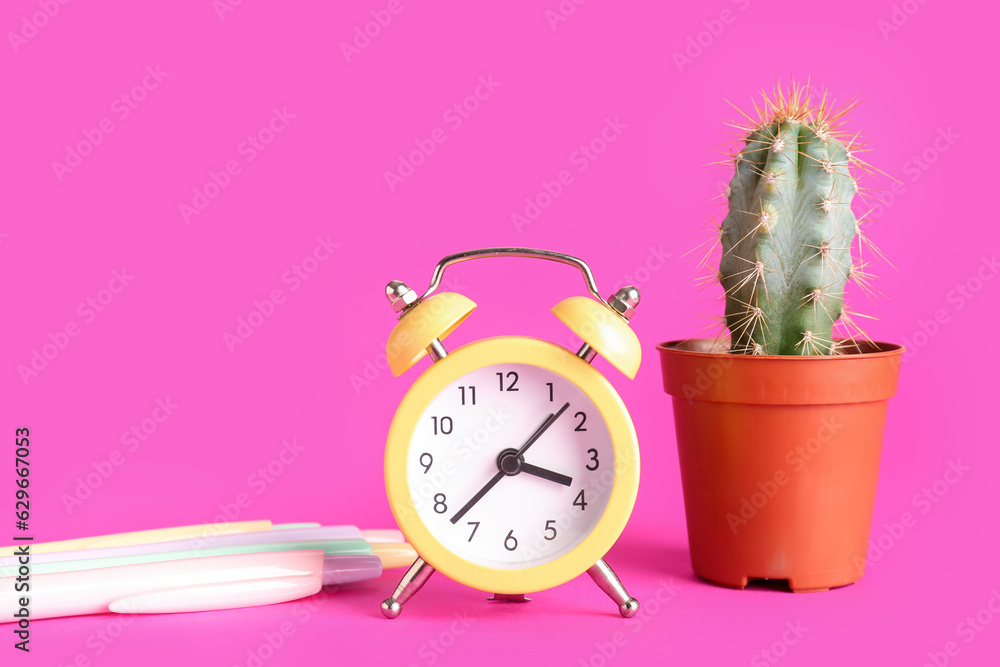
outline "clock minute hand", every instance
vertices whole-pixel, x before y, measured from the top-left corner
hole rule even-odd
[[[471,498],[450,520],[452,524],[456,523],[498,483],[507,473],[502,469],[488,481],[486,485]],[[551,425],[569,406],[568,401],[557,413],[549,415],[517,452],[514,457],[515,459],[520,457]]]
[[[450,520],[452,524],[456,523],[480,500],[484,497],[486,493],[496,485],[506,474],[503,470],[501,470],[488,481],[486,485],[475,494]]]

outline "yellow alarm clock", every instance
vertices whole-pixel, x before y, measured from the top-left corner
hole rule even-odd
[[[398,525],[419,556],[381,607],[386,618],[397,618],[404,603],[417,592],[435,570],[467,586],[494,593],[493,600],[526,601],[524,594],[560,585],[586,571],[616,603],[622,616],[632,617],[640,608],[603,558],[626,526],[636,498],[639,478],[639,451],[633,424],[622,400],[606,378],[590,364],[598,353],[631,379],[636,375],[641,359],[640,344],[628,324],[640,297],[637,289],[625,286],[607,300],[601,299],[590,268],[581,259],[552,251],[522,248],[488,248],[450,255],[438,262],[427,290],[420,296],[399,280],[390,282],[385,291],[399,319],[386,344],[391,372],[398,377],[427,354],[434,363],[415,382],[399,406],[386,439],[385,476],[388,499]],[[586,343],[576,353],[543,339],[505,335],[477,341],[448,352],[442,342],[476,307],[465,295],[436,291],[447,266],[471,259],[513,256],[555,260],[580,269],[592,297],[574,296],[561,301],[551,311]]]

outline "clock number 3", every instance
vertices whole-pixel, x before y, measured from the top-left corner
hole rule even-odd
[[[598,451],[592,448],[587,450],[587,453],[591,455],[590,461],[594,464],[592,468],[589,462],[586,466],[586,469],[590,471],[594,471],[598,469],[600,464],[598,457]]]

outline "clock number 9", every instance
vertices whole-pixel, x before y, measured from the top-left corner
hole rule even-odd
[[[441,434],[448,435],[452,433],[453,427],[453,421],[451,417],[447,416],[440,417],[432,416],[433,428],[434,435],[439,435],[439,428]]]
[[[425,452],[420,455],[419,460],[419,464],[424,467],[424,474],[427,474],[429,470],[433,463],[433,457],[429,452]]]

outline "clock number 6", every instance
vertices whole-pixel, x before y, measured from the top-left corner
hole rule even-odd
[[[517,549],[518,543],[517,539],[513,535],[513,530],[510,530],[504,541],[504,548],[509,551],[514,551]]]
[[[598,451],[592,448],[587,450],[587,453],[592,455],[590,461],[594,464],[592,468],[589,463],[586,465],[586,469],[590,471],[596,471],[599,467]]]

